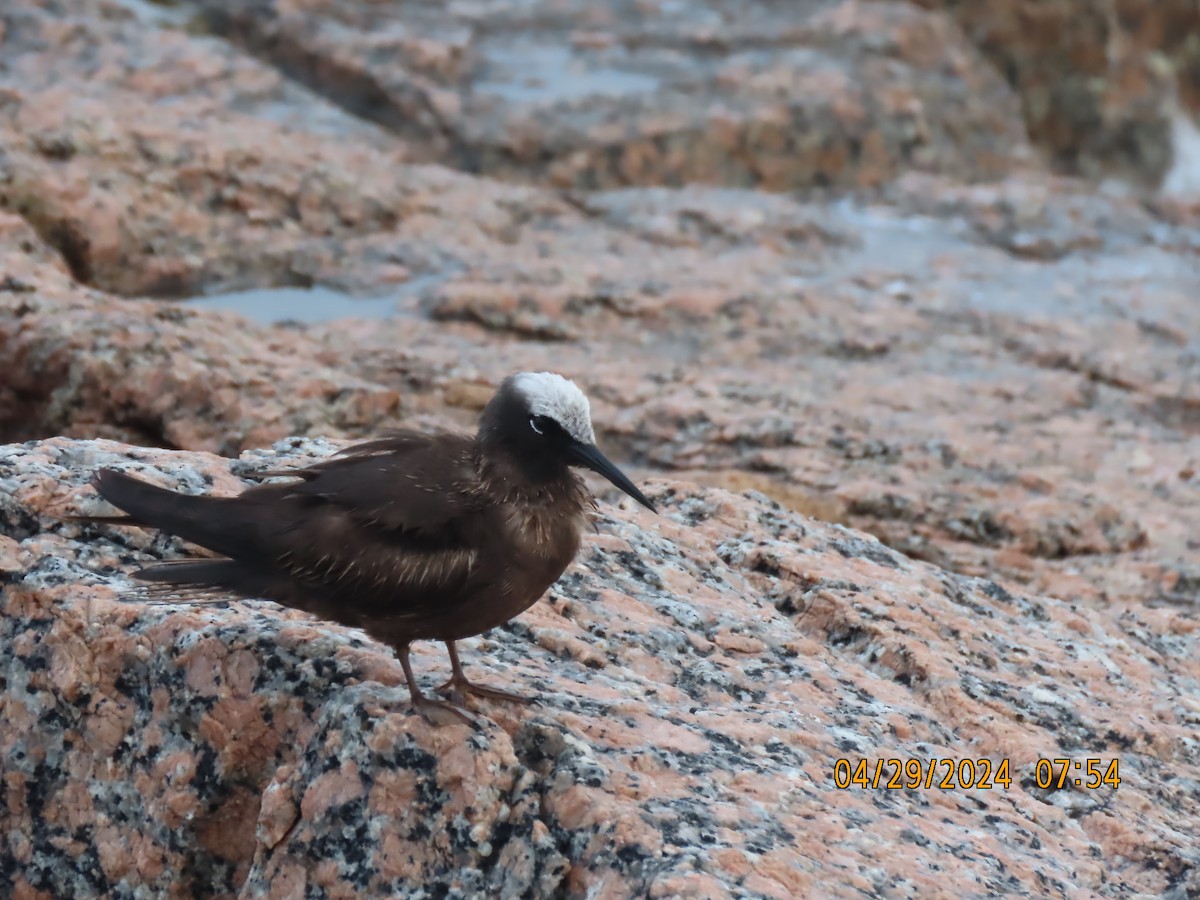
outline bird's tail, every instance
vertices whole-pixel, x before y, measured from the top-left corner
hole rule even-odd
[[[254,541],[257,531],[255,524],[247,519],[245,510],[240,510],[241,515],[231,515],[233,499],[186,495],[156,486],[117,470],[101,469],[94,476],[93,485],[102,497],[126,513],[127,517],[86,517],[87,521],[155,527],[226,556],[236,556]]]
[[[129,598],[165,602],[228,602],[231,595],[254,595],[264,592],[255,589],[256,582],[263,579],[263,575],[235,560],[223,559],[201,560],[187,559],[165,561],[151,565],[134,573],[134,578],[147,583],[129,594]],[[262,588],[268,587],[264,580]]]

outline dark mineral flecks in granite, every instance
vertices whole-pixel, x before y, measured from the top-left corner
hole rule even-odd
[[[94,511],[87,479],[93,467],[133,462],[179,490],[237,489],[231,470],[291,465],[330,453],[331,445],[292,440],[234,463],[219,457],[59,439],[0,448],[0,524],[23,523],[14,568],[4,569],[2,743],[1,867],[15,896],[131,894],[139,890],[273,897],[426,892],[430,895],[799,896],[819,889],[850,894],[904,885],[910,890],[1109,892],[1114,881],[1147,893],[1168,888],[1167,868],[1187,870],[1195,798],[1162,785],[1187,783],[1197,634],[1184,611],[1148,609],[1115,617],[1048,598],[1038,600],[894,554],[863,534],[805,519],[754,493],[738,494],[684,483],[650,482],[649,492],[665,515],[636,523],[623,511],[606,517],[569,576],[512,626],[475,640],[474,654],[538,689],[538,708],[493,707],[479,724],[433,728],[409,712],[401,671],[390,651],[355,632],[257,601],[201,606],[151,605],[121,600],[130,568],[185,551],[179,541],[63,522],[56,515]],[[1010,759],[1015,782],[1007,791],[838,791],[833,779],[837,759]],[[1043,791],[1030,778],[1043,756],[1120,758],[1120,789]],[[441,653],[417,646],[428,683],[446,673]]]

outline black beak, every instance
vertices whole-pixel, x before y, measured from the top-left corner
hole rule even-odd
[[[576,441],[570,441],[568,452],[574,462],[591,469],[604,477],[622,491],[653,512],[657,513],[656,508],[642,493],[596,446]]]

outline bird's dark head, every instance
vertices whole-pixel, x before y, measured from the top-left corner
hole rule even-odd
[[[523,372],[508,377],[482,413],[479,439],[484,445],[502,449],[510,455],[525,477],[536,483],[561,476],[567,466],[583,466],[600,474],[639,503],[653,511],[655,507],[629,479],[596,447],[588,399],[572,381],[551,372]]]

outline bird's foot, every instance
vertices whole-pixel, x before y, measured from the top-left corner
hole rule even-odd
[[[423,695],[412,697],[412,704],[416,711],[432,724],[439,725],[446,725],[458,722],[474,725],[474,721],[465,708],[465,704],[456,700],[452,702],[430,698]]]
[[[524,705],[533,705],[535,700],[518,694],[490,687],[472,682],[464,678],[452,678],[435,689],[440,693],[447,693],[452,702],[460,706],[465,706],[467,697],[474,696],[497,701],[508,702]]]

